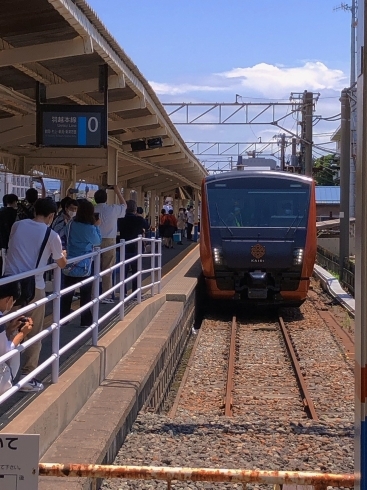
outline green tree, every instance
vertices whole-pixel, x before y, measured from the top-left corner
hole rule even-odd
[[[334,154],[329,154],[319,158],[314,161],[313,168],[313,177],[317,185],[322,186],[334,186],[339,185],[339,180],[337,176],[338,163],[336,162]]]

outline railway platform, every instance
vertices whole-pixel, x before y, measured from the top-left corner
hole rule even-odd
[[[98,347],[93,347],[89,341],[82,343],[63,361],[58,383],[49,385],[50,375],[45,380],[46,388],[41,394],[27,394],[17,393],[2,405],[1,422],[1,432],[40,433],[40,455],[44,461],[74,461],[95,463],[112,462],[126,434],[142,406],[149,401],[148,396],[155,384],[162,384],[161,393],[169,380],[169,373],[173,373],[194,321],[196,283],[201,270],[197,244],[185,241],[184,245],[171,250],[164,250],[162,259],[162,292],[150,298],[147,294],[141,303],[132,302],[125,311],[124,321],[113,321],[103,326],[100,332]],[[65,482],[59,479],[41,478],[39,489],[82,488],[84,483],[79,480]],[[61,342],[66,342],[77,326],[72,321],[65,329]],[[43,356],[49,355],[50,343],[46,338],[43,347]],[[101,311],[102,316],[105,309],[112,306],[103,305]],[[167,369],[161,370],[167,363]],[[167,373],[163,378],[161,372]]]
[[[0,405],[0,430],[4,430],[8,423],[30,404],[39,394],[35,393],[16,392],[9,400]],[[175,249],[164,249],[162,256],[162,276],[166,276],[172,269],[176,267],[185,256],[194,248],[196,244],[185,240],[182,246],[176,246]],[[91,345],[90,339],[86,341],[81,341],[61,357],[61,363],[60,372],[65,372]],[[75,333],[78,329],[78,317],[63,327],[61,331],[60,348],[75,337]],[[43,340],[40,358],[40,363],[44,362],[50,354],[52,346],[52,338],[49,336]],[[106,321],[100,328],[99,336],[101,337],[113,327],[117,320],[117,316],[110,321]],[[45,325],[48,326],[52,323],[52,310],[51,305],[47,305],[46,314]],[[51,381],[51,367],[48,367],[42,380],[45,386],[49,385]],[[100,304],[100,316],[104,315],[115,305]],[[130,312],[136,305],[136,301],[132,300],[127,306],[126,313]],[[75,310],[78,306],[78,301],[75,301],[73,307]]]

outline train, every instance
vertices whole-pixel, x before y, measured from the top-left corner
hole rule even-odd
[[[257,305],[268,304],[283,306],[300,306],[306,299],[316,256],[317,246],[315,184],[311,178],[278,170],[265,170],[261,168],[239,167],[240,169],[209,176],[203,179],[201,191],[200,254],[202,269],[206,292],[214,300],[234,299],[244,303]]]

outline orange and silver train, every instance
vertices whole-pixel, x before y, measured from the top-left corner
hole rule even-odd
[[[306,298],[316,256],[316,210],[314,181],[310,178],[285,172],[253,169],[244,169],[206,177],[203,181],[202,186],[200,249],[202,268],[208,294],[212,299],[238,299],[246,303],[300,306]]]

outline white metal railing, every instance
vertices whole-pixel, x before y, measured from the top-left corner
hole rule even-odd
[[[52,334],[52,354],[34,370],[0,396],[0,405],[29,381],[36,377],[50,365],[52,366],[51,379],[52,383],[57,383],[59,377],[60,357],[81,340],[92,333],[92,345],[97,346],[99,325],[118,312],[121,321],[124,317],[126,302],[136,297],[138,304],[142,299],[142,293],[150,288],[152,295],[161,291],[162,245],[161,239],[139,237],[130,241],[122,241],[118,244],[102,249],[97,249],[93,252],[67,261],[68,264],[80,261],[85,258],[92,257],[94,266],[93,275],[61,290],[61,269],[55,264],[50,265],[34,270],[0,279],[1,285],[49,271],[53,271],[53,292],[45,297],[0,318],[0,325],[27,314],[39,306],[52,302],[52,324],[30,339],[25,341],[14,349],[0,357],[0,365],[22,352],[34,343]],[[60,305],[62,296],[93,281],[92,296],[91,301],[64,317],[60,319]],[[77,317],[88,308],[92,308],[92,324],[85,329],[60,349],[60,329],[64,325]],[[100,270],[101,254],[114,249],[120,251],[120,258],[115,265],[105,270]],[[99,305],[100,301],[115,292],[119,292],[119,301],[106,313],[99,318]],[[100,279],[107,274],[119,271],[119,278],[110,290],[100,294]],[[125,260],[125,251],[126,245],[137,243],[138,250],[136,255]],[[137,272],[125,278],[125,265],[137,260]],[[137,289],[125,297],[125,285],[130,283],[137,278]],[[143,269],[143,258],[151,258],[149,268]],[[143,285],[142,275],[150,273],[150,282]],[[144,242],[151,245],[151,253],[144,253],[143,248]]]

